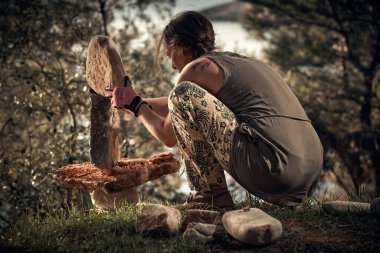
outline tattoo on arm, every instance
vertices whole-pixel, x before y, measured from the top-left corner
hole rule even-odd
[[[196,62],[192,65],[192,69],[195,71],[197,70],[204,71],[206,67],[207,68],[210,64],[210,62],[208,61],[206,62]]]

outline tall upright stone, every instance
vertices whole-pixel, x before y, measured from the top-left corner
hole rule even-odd
[[[92,108],[91,106],[91,122],[90,157],[90,161],[96,166],[106,171],[119,161],[120,156],[119,151],[119,140],[118,136],[120,124],[120,120],[116,109],[112,108],[111,103],[109,98],[106,98],[92,92],[91,97]]]

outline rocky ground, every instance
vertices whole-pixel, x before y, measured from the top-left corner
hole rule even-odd
[[[211,242],[205,244],[182,239],[183,230],[172,234],[155,234],[138,232],[136,226],[139,216],[142,212],[143,206],[139,205],[127,205],[113,211],[103,212],[92,210],[84,212],[73,211],[49,214],[38,217],[26,216],[0,237],[0,252],[154,252],[306,252],[379,252],[380,246],[380,219],[367,212],[358,212],[338,214],[324,211],[321,206],[315,203],[309,202],[297,210],[276,207],[263,203],[255,203],[251,205],[264,211],[281,222],[283,231],[281,236],[271,244],[260,246],[253,246],[241,243],[228,234],[223,227],[221,214],[216,219],[216,231]],[[184,221],[184,211],[181,211],[182,221]],[[247,205],[243,203],[241,207]]]

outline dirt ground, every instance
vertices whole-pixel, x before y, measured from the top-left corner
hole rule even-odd
[[[283,226],[283,234],[275,243],[261,247],[255,247],[243,245],[234,240],[228,240],[228,243],[224,242],[222,238],[217,239],[221,246],[213,249],[212,252],[237,252],[241,253],[256,252],[367,252],[380,252],[380,219],[373,219],[375,224],[372,224],[370,229],[366,226],[348,224],[344,222],[324,224],[319,224],[313,221],[306,221],[292,217],[294,218],[279,219]]]

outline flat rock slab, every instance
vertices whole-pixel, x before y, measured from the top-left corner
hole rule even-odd
[[[86,67],[86,73],[87,81],[91,88],[98,94],[103,96],[107,96],[108,92],[105,91],[105,87],[113,85],[123,86],[125,73],[119,51],[114,41],[110,37],[99,35],[92,38],[89,44],[87,52]]]
[[[185,239],[194,241],[202,243],[205,243],[213,241],[213,235],[215,231],[216,227],[216,225],[212,224],[199,223],[195,222],[190,222],[192,223],[189,223],[182,237]]]
[[[123,158],[107,173],[97,167],[93,164],[88,162],[86,163],[68,165],[48,174],[59,184],[64,187],[79,188],[90,190],[102,190],[107,193],[113,193],[121,191],[125,189],[140,185],[144,183],[158,178],[164,175],[178,172],[180,164],[171,153],[162,153],[151,157],[150,159],[131,159]]]
[[[185,230],[188,226],[188,224],[193,223],[215,224],[217,216],[218,216],[219,212],[215,211],[196,209],[189,209],[191,210],[187,210],[184,219],[182,223],[182,230]]]
[[[282,225],[280,221],[267,214],[261,210],[257,208],[251,208],[249,209],[231,211],[224,214],[222,218],[223,225],[226,231],[233,237],[239,241],[246,244],[253,245],[263,245],[271,243],[281,236],[282,232]]]
[[[136,231],[139,232],[162,233],[175,234],[179,232],[180,223],[181,217],[180,211],[176,209],[171,207],[167,207],[159,204],[152,204],[145,206],[142,210],[141,214],[137,217],[136,226]]]
[[[380,218],[380,198],[377,198],[373,200],[370,205],[370,212],[375,216],[379,218]]]
[[[345,213],[360,212],[369,213],[370,211],[370,205],[369,203],[365,203],[348,201],[330,201],[323,204],[322,207],[326,212],[335,213]]]

